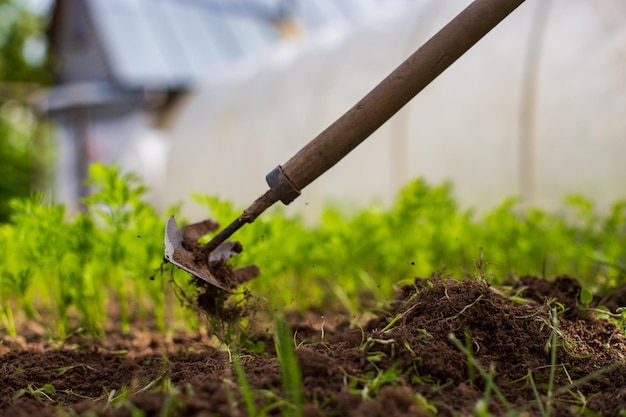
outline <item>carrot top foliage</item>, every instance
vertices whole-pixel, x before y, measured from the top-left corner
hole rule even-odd
[[[580,196],[568,196],[559,214],[538,209],[523,209],[513,197],[482,215],[460,208],[453,197],[451,184],[433,186],[420,179],[407,183],[390,207],[366,207],[351,216],[329,206],[312,226],[299,217],[285,215],[279,206],[240,230],[236,237],[246,249],[232,261],[239,265],[258,264],[262,274],[248,285],[254,295],[264,298],[272,308],[342,307],[356,313],[391,295],[395,284],[443,269],[458,278],[474,275],[476,267],[488,281],[497,284],[512,276],[531,274],[550,278],[562,274],[574,275],[586,286],[595,290],[621,285],[626,277],[626,201],[616,202],[608,212],[599,213],[592,202]],[[159,213],[145,201],[146,188],[135,174],[121,172],[119,168],[96,164],[91,167],[89,183],[94,192],[84,201],[86,211],[69,217],[62,205],[45,203],[41,195],[11,201],[12,220],[0,227],[0,330],[16,335],[20,320],[37,320],[53,335],[61,338],[78,329],[101,336],[111,324],[127,331],[135,319],[147,319],[163,332],[172,326],[195,326],[199,318],[182,307],[174,292],[194,294],[187,274],[175,268],[163,268],[163,230],[168,213]],[[241,209],[212,196],[197,196],[198,203],[207,207],[207,216],[226,224],[241,213]]]

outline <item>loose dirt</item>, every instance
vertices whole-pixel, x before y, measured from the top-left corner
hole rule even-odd
[[[206,281],[198,280],[198,285],[204,287],[208,297],[212,299],[216,296],[221,299],[229,291],[258,276],[260,271],[256,265],[235,269],[226,261],[244,249],[238,241],[226,241],[208,254],[204,252],[204,245],[198,242],[200,238],[219,229],[219,224],[210,219],[200,222],[184,226],[177,231],[170,233],[168,224],[167,242],[166,247],[170,246],[172,251],[170,260],[185,268],[189,272],[204,277]],[[209,303],[205,309],[214,313],[219,313],[219,309]]]
[[[567,276],[548,281],[526,276],[503,289],[478,280],[459,281],[436,275],[426,279],[416,279],[413,285],[403,287],[385,309],[360,326],[346,319],[332,319],[314,314],[295,322],[297,348],[295,352],[303,375],[305,416],[449,416],[478,414],[482,409],[501,416],[511,409],[515,415],[553,415],[624,415],[626,408],[626,341],[621,329],[579,305],[580,284]],[[4,338],[0,347],[0,415],[11,416],[95,415],[100,416],[246,416],[246,409],[231,358],[236,353],[216,346],[204,331],[171,336],[139,331],[126,334],[108,334],[104,340],[75,336],[61,343],[43,341],[41,337]],[[266,342],[264,352],[241,351],[239,356],[257,407],[267,406],[267,415],[280,415],[286,410],[276,398],[283,398],[281,372],[270,333],[262,332],[253,340]],[[619,306],[618,296],[610,299]]]

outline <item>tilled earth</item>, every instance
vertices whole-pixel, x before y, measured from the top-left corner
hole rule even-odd
[[[349,321],[314,315],[290,319],[298,340],[295,352],[301,369],[304,387],[304,416],[427,416],[484,415],[485,409],[494,415],[591,415],[622,416],[626,414],[626,340],[621,329],[609,320],[602,320],[578,303],[581,286],[572,278],[562,276],[550,282],[527,276],[499,290],[479,280],[459,281],[436,275],[402,288],[386,310],[359,326]],[[109,334],[102,340],[76,336],[62,343],[30,338],[3,338],[0,348],[0,415],[7,416],[243,416],[248,415],[232,359],[234,352],[215,347],[206,331],[169,337],[154,333],[137,331],[126,334]],[[244,350],[238,353],[260,415],[278,415],[290,413],[283,400],[281,371],[270,333],[261,333],[257,340],[265,340],[267,348],[261,354]],[[618,292],[600,302],[614,311],[625,302]]]

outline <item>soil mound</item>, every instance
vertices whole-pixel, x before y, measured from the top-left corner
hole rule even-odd
[[[549,282],[528,276],[506,287],[496,288],[481,280],[459,281],[436,275],[401,288],[388,308],[360,327],[347,320],[325,327],[322,319],[304,329],[301,322],[294,324],[306,338],[297,340],[296,357],[302,374],[304,416],[447,416],[491,413],[534,416],[551,415],[623,415],[626,409],[626,342],[622,329],[609,319],[599,319],[597,313],[579,304],[580,286],[575,279],[563,276]],[[1,415],[82,415],[117,416],[150,415],[207,416],[247,416],[245,397],[230,352],[212,347],[206,333],[169,337],[153,334],[110,335],[103,340],[72,340],[61,346],[34,341],[7,339],[1,344],[0,405]],[[284,399],[281,368],[270,340],[264,352],[241,351],[239,357],[256,407],[270,415],[292,414]]]

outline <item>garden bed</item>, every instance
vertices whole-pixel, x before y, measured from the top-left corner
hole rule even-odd
[[[385,309],[364,320],[321,313],[295,314],[287,319],[289,337],[301,374],[293,378],[284,346],[276,353],[273,330],[259,327],[248,335],[251,348],[218,346],[205,330],[168,336],[151,331],[111,332],[101,339],[75,334],[60,342],[47,341],[37,332],[24,332],[17,338],[4,337],[0,349],[0,414],[10,416],[96,415],[101,416],[237,416],[252,415],[367,416],[485,415],[486,410],[495,415],[595,415],[623,415],[626,409],[626,341],[621,327],[623,315],[614,313],[623,302],[618,291],[604,299],[583,297],[577,280],[563,276],[550,281],[527,277],[497,288],[480,279],[461,281],[435,275],[403,287]],[[594,308],[600,302],[613,311],[613,317]]]

